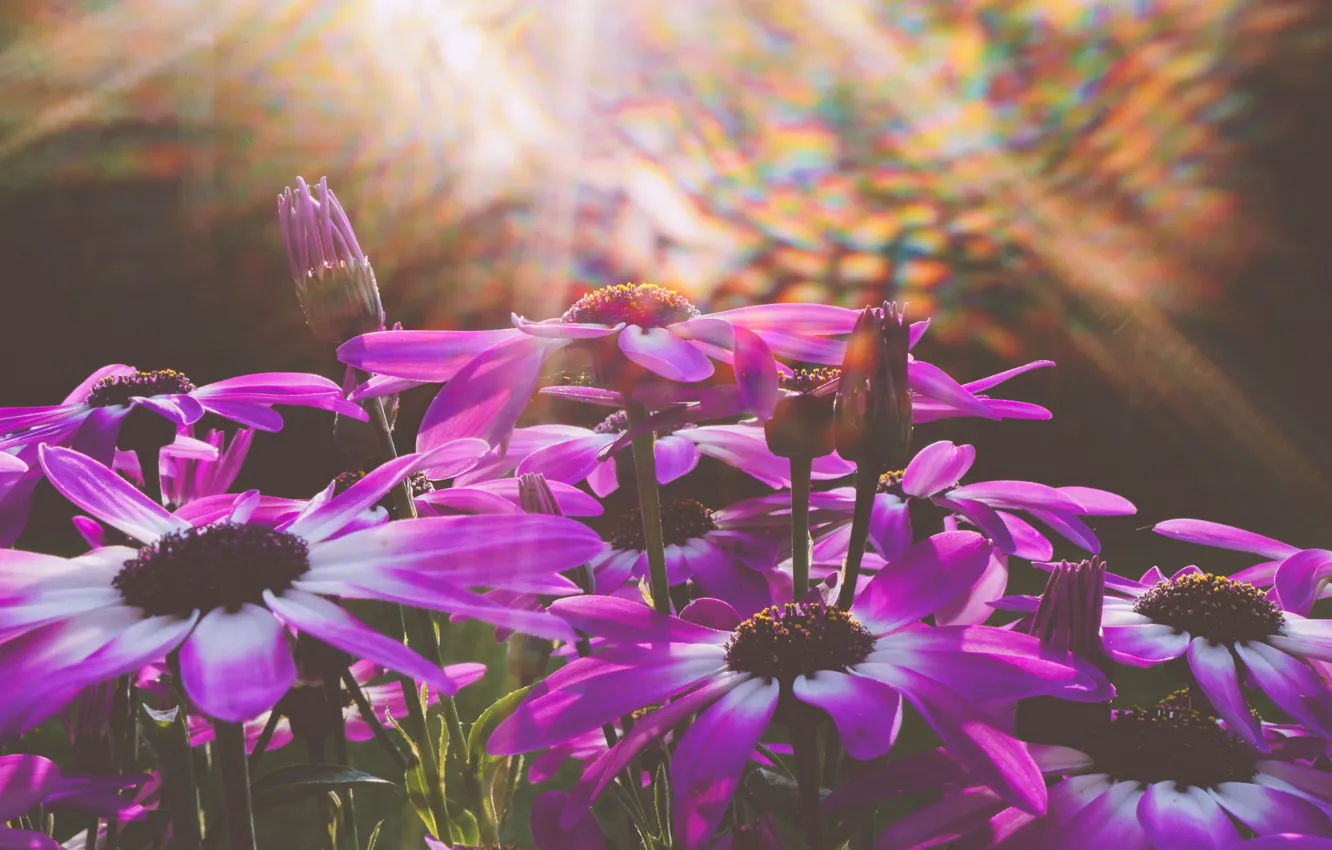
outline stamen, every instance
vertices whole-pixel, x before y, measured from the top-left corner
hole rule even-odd
[[[93,407],[124,406],[130,404],[130,397],[147,397],[176,394],[187,394],[197,389],[183,373],[170,369],[145,372],[137,371],[131,375],[121,375],[105,377],[95,383],[85,398],[84,403]]]
[[[1174,781],[1180,786],[1212,787],[1224,782],[1244,782],[1256,774],[1254,755],[1247,746],[1232,736],[1214,719],[1196,710],[1176,708],[1164,704],[1148,709],[1138,707],[1122,712],[1110,723],[1093,733],[1083,748],[1095,760],[1095,771],[1109,774],[1114,780],[1147,783]]]
[[[236,611],[243,603],[263,604],[263,590],[281,593],[309,569],[307,544],[296,536],[258,525],[221,523],[167,534],[151,545],[140,549],[136,558],[126,562],[112,583],[127,603],[154,616],[186,616],[196,610],[203,614],[218,607]]]
[[[613,325],[621,322],[647,329],[662,327],[699,316],[699,311],[685,297],[671,290],[652,284],[621,284],[595,290],[577,301],[561,316],[564,323],[595,323]]]
[[[1268,599],[1265,591],[1246,583],[1211,574],[1192,573],[1173,580],[1160,581],[1137,600],[1132,610],[1157,622],[1221,644],[1260,639],[1279,632],[1285,619],[1280,606]]]
[[[802,368],[793,370],[791,375],[783,374],[779,376],[779,384],[781,388],[794,392],[807,393],[840,377],[841,369],[837,367],[822,367],[811,369]]]
[[[730,669],[788,682],[800,675],[812,675],[821,670],[843,670],[862,661],[874,650],[875,638],[851,614],[839,608],[826,606],[821,603],[792,603],[765,609],[737,626],[726,646],[726,659]]]
[[[712,511],[698,501],[691,499],[679,499],[661,504],[661,518],[665,545],[679,545],[703,536],[717,528]],[[610,541],[615,549],[643,551],[645,547],[641,510],[635,508],[624,515]]]

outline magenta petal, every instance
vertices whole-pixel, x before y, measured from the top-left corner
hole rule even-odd
[[[793,682],[793,693],[796,698],[826,711],[835,724],[843,747],[852,758],[860,760],[872,759],[888,753],[892,748],[902,720],[902,695],[891,686],[872,678],[852,675],[830,670],[822,670],[812,676],[799,676]]]
[[[571,517],[598,516],[604,514],[604,508],[598,501],[572,485],[557,481],[547,481],[548,484],[563,515]],[[514,477],[475,483],[472,488],[502,496],[515,505],[519,505],[518,482]]]
[[[924,361],[912,360],[908,365],[908,378],[911,389],[926,397],[945,402],[976,417],[994,420],[1001,418],[983,400],[978,398],[938,367]]]
[[[623,322],[612,325],[597,323],[571,323],[558,320],[550,320],[539,322],[533,322],[515,314],[510,315],[516,328],[522,332],[537,337],[568,340],[601,338],[615,334],[626,326]]]
[[[1143,793],[1136,782],[1125,781],[1117,783],[1098,795],[1064,824],[1051,823],[1052,830],[1040,834],[1046,843],[1035,845],[1052,850],[1082,850],[1088,836],[1096,836],[1096,847],[1111,850],[1154,850],[1138,818],[1137,811]]]
[[[558,340],[545,340],[520,333],[489,348],[469,362],[437,395],[427,410],[417,435],[417,450],[426,450],[459,438],[478,437],[495,447],[509,434],[535,392],[546,355],[565,343]]]
[[[734,608],[723,600],[711,598],[700,598],[692,601],[681,610],[679,617],[682,620],[725,632],[732,631],[742,620]]]
[[[204,616],[180,650],[181,678],[186,694],[206,715],[221,721],[238,723],[272,708],[294,682],[297,673],[286,630],[270,612],[262,607],[246,603],[234,612],[221,608],[215,609]]]
[[[598,452],[615,441],[615,434],[588,433],[582,436],[549,445],[532,452],[517,465],[516,474],[541,473],[550,481],[557,481],[570,484],[576,484],[586,479],[599,465]]]
[[[1156,782],[1149,786],[1136,808],[1138,819],[1155,847],[1223,848],[1229,841],[1238,839],[1238,833],[1230,819],[1212,797],[1199,787],[1178,788],[1173,782]]]
[[[504,513],[521,513],[521,508],[502,496],[475,487],[454,487],[435,490],[416,497],[418,505],[423,502],[440,510],[446,516],[449,512],[468,514]]]
[[[475,357],[496,344],[516,336],[520,332],[511,329],[476,331],[383,331],[365,334],[345,342],[338,350],[339,361],[370,372],[428,382],[449,381]]]
[[[1314,803],[1279,789],[1243,782],[1226,782],[1213,787],[1207,791],[1221,806],[1247,827],[1260,836],[1275,833],[1293,833],[1326,837],[1332,834],[1332,826],[1326,813]]]
[[[907,503],[890,494],[876,494],[872,508],[868,539],[874,551],[884,558],[890,560],[904,553],[912,545],[912,532],[908,507]]]
[[[1189,665],[1203,693],[1216,709],[1218,714],[1235,734],[1262,752],[1266,752],[1268,748],[1263,738],[1259,722],[1252,714],[1241,690],[1239,673],[1229,647],[1210,643],[1207,639],[1199,637],[1190,641],[1188,648]]]
[[[904,668],[891,668],[893,678],[888,683],[899,689],[940,737],[950,753],[964,763],[981,782],[994,790],[1002,798],[1023,811],[1035,814],[1044,813],[1046,805],[1046,787],[1042,774],[1025,745],[1000,729],[970,701],[951,689],[923,675]]]
[[[1332,576],[1332,551],[1312,549],[1298,552],[1288,557],[1277,566],[1274,575],[1274,586],[1284,608],[1302,616],[1308,616],[1322,589]]]
[[[969,382],[964,385],[972,393],[980,393],[1021,374],[1040,368],[1055,367],[1055,362],[1048,360],[1038,360],[994,374],[985,378]],[[913,335],[915,326],[912,326]]]
[[[1007,525],[996,509],[982,502],[971,500],[936,497],[932,500],[938,505],[956,512],[978,527],[994,544],[999,549],[1007,554],[1016,554],[1016,544]]]
[[[728,630],[719,630],[658,612],[641,603],[609,596],[581,596],[556,600],[550,606],[551,612],[567,621],[576,629],[590,636],[606,638],[613,641],[631,643],[669,642],[721,644],[730,638]]]
[[[656,328],[644,329],[631,324],[621,332],[618,339],[620,349],[629,360],[644,368],[669,380],[685,383],[693,383],[710,377],[714,370],[712,361],[690,342],[670,332],[669,328]]]
[[[852,331],[860,311],[847,308],[815,303],[781,303],[749,306],[708,314],[704,318],[720,319],[732,325],[759,331],[767,330],[825,336],[846,334]]]
[[[41,756],[21,754],[0,757],[0,823],[15,819],[32,809],[52,792],[61,779],[61,772],[55,763]]]
[[[1259,642],[1237,643],[1235,650],[1247,670],[1248,680],[1269,696],[1281,709],[1301,723],[1305,728],[1326,738],[1332,738],[1332,694],[1319,676],[1306,664],[1274,647]]]
[[[188,523],[174,516],[105,466],[73,450],[52,446],[41,446],[40,451],[41,464],[49,481],[72,503],[130,536],[146,543],[154,541],[163,535],[189,528]]]
[[[874,846],[874,850],[896,850],[908,847],[914,848],[952,846],[950,843],[986,826],[988,820],[1004,810],[1014,811],[991,790],[985,787],[948,789],[939,799],[915,808],[896,821],[880,835]],[[971,843],[963,842],[957,846],[970,847]]]
[[[457,693],[458,685],[447,673],[401,643],[366,626],[338,605],[315,595],[292,589],[278,596],[269,591],[264,591],[264,599],[269,608],[295,628],[356,657],[365,658],[431,686],[447,696]]]
[[[902,487],[905,493],[920,498],[927,498],[958,482],[970,468],[975,458],[975,448],[970,445],[958,446],[949,441],[939,441],[922,448],[910,462],[905,470]]]
[[[697,850],[705,846],[728,809],[744,770],[776,710],[780,686],[776,682],[753,679],[740,685],[700,714],[678,743],[671,762],[674,835],[684,850]]]
[[[1154,666],[1179,657],[1188,650],[1190,635],[1163,624],[1147,623],[1142,625],[1104,626],[1102,636],[1103,648],[1108,656],[1119,663],[1140,667]]]
[[[560,814],[564,807],[569,795],[561,791],[547,791],[537,795],[531,805],[530,826],[536,850],[605,850],[608,846],[599,825],[590,813],[565,827],[560,822]]]
[[[8,480],[13,476],[19,476],[28,471],[28,467],[26,463],[14,455],[6,452],[0,452],[0,482],[4,482]]]
[[[790,468],[788,459],[775,456],[768,448],[761,429],[740,425],[701,426],[676,433],[682,438],[687,438],[695,443],[700,452],[748,474],[772,488],[790,487]]]
[[[190,425],[202,418],[205,412],[201,403],[188,395],[178,394],[153,397],[135,397],[131,399],[136,405],[149,409],[178,426]]]
[[[1031,509],[1028,513],[1073,543],[1094,554],[1100,552],[1100,543],[1091,528],[1082,520],[1072,513]]]
[[[654,453],[658,483],[663,485],[679,479],[693,470],[699,462],[700,454],[694,443],[680,436],[670,435],[657,440],[654,444]]]
[[[761,420],[765,421],[772,418],[779,395],[777,366],[769,346],[755,332],[736,325],[733,329],[734,337],[734,372],[741,398],[748,410]]]
[[[1108,516],[1131,515],[1136,513],[1136,507],[1126,499],[1108,491],[1093,488],[1076,486],[1068,486],[1057,488],[1063,493],[1075,499],[1082,507],[1081,514],[1095,516]]]
[[[894,631],[920,619],[959,595],[976,582],[988,563],[990,543],[974,532],[945,532],[931,537],[913,546],[900,556],[886,563],[856,598],[851,610],[868,629],[877,634]]]
[[[990,617],[994,610],[992,603],[1004,595],[1007,585],[1009,573],[1006,555],[995,549],[991,554],[984,573],[966,594],[953,602],[940,608],[935,615],[935,623],[940,626],[961,626],[982,624]]]
[[[1010,480],[998,480],[973,483],[959,487],[947,494],[949,498],[981,501],[994,507],[1016,509],[1062,510],[1076,513],[1081,510],[1081,505],[1073,498],[1055,488],[1034,482]]]
[[[276,432],[282,430],[283,422],[281,415],[264,404],[217,399],[207,399],[202,402],[205,409],[217,415],[255,429],[268,432]]]
[[[1011,513],[1002,510],[997,512],[1014,543],[1012,554],[1017,557],[1032,561],[1048,562],[1053,556],[1053,547],[1048,539],[1023,519]]]
[[[1250,553],[1274,559],[1288,557],[1301,550],[1282,542],[1228,525],[1195,519],[1175,519],[1158,523],[1152,528],[1155,532],[1171,538],[1213,547]]]

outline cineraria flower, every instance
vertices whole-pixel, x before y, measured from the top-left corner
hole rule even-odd
[[[511,431],[535,391],[546,357],[571,344],[592,349],[601,385],[623,392],[632,388],[631,374],[650,374],[671,382],[695,384],[713,376],[715,359],[732,365],[744,408],[763,419],[771,416],[778,395],[776,355],[825,364],[840,364],[845,344],[825,337],[849,333],[858,314],[854,310],[821,304],[780,304],[749,306],[704,316],[680,294],[652,284],[624,284],[596,290],[577,301],[560,318],[534,322],[515,315],[513,330],[473,331],[413,331],[369,333],[339,347],[339,358],[352,366],[391,377],[448,382],[427,411],[418,434],[418,448],[459,437],[480,437],[495,446]]]
[[[1084,744],[1077,748],[1030,743],[1030,753],[1050,784],[1048,810],[1042,816],[1019,811],[985,787],[945,751],[932,751],[877,768],[837,790],[825,800],[825,808],[838,810],[932,787],[945,789],[939,801],[917,808],[880,835],[874,850],[944,845],[961,839],[961,846],[1007,848],[1175,850],[1179,848],[1255,848],[1269,846],[1264,840],[1240,842],[1242,837],[1289,833],[1332,837],[1332,792],[1325,773],[1299,762],[1272,737],[1271,755],[1259,754],[1215,719],[1195,710],[1161,703],[1152,708],[1114,712],[1112,721],[1086,732]]]
[[[910,544],[911,534],[908,499],[927,499],[938,506],[963,517],[979,528],[1003,553],[1032,560],[1048,560],[1054,549],[1044,535],[1012,512],[1022,510],[1077,545],[1095,554],[1101,549],[1098,539],[1081,517],[1129,515],[1137,510],[1128,500],[1107,491],[1084,487],[1052,487],[1034,482],[1002,480],[964,484],[960,482],[975,460],[975,448],[968,444],[958,446],[949,441],[939,441],[921,449],[902,472],[887,472],[881,478],[871,517],[869,541],[875,551],[886,558]],[[811,498],[811,511],[817,511],[816,556],[825,560],[846,554],[855,495],[853,488],[838,488]]]
[[[781,543],[748,528],[746,523],[734,520],[728,509],[713,511],[697,500],[685,498],[665,501],[660,505],[668,584],[675,586],[692,580],[702,595],[723,599],[747,615],[770,605],[774,597],[768,575],[779,559]],[[636,507],[622,517],[610,536],[610,548],[591,561],[596,594],[612,594],[632,578],[642,578],[649,573],[641,513]]]
[[[722,461],[773,487],[790,486],[790,460],[775,455],[768,449],[762,428],[751,424],[685,426],[658,430],[654,450],[658,483],[663,485],[679,479],[694,469],[703,454]],[[578,429],[579,435],[567,440],[549,444],[520,459],[516,469],[518,473],[541,472],[550,480],[572,484],[586,480],[594,493],[603,498],[618,488],[617,459],[602,462],[603,451],[616,445],[629,426],[624,411],[617,411],[593,429]],[[848,475],[854,468],[836,455],[815,459],[813,477],[817,479],[832,479]]]
[[[1118,663],[1146,668],[1184,657],[1200,689],[1229,727],[1253,747],[1266,751],[1259,724],[1245,703],[1241,681],[1262,690],[1275,704],[1313,732],[1332,738],[1332,693],[1305,661],[1310,658],[1332,660],[1332,622],[1306,619],[1284,608],[1279,600],[1248,583],[1203,572],[1193,565],[1166,579],[1156,566],[1146,572],[1139,581],[1106,575],[1102,641],[1106,655]]]
[[[357,241],[349,220],[333,192],[328,189],[326,177],[319,181],[316,198],[302,178],[298,177],[295,194],[288,186],[277,202],[279,226],[302,310],[314,335],[324,342],[339,344],[356,335],[384,329],[385,317],[373,270]]]
[[[0,451],[37,444],[71,446],[109,466],[122,423],[133,410],[141,408],[158,415],[177,428],[189,426],[209,412],[261,431],[279,431],[284,423],[272,406],[280,404],[314,407],[365,420],[368,415],[356,405],[344,399],[339,385],[325,377],[303,373],[262,373],[236,377],[197,387],[183,373],[173,370],[141,371],[129,366],[114,364],[95,371],[59,405],[47,407],[0,408]]]
[[[1193,519],[1175,519],[1158,523],[1152,528],[1155,532],[1171,538],[1213,547],[1258,555],[1270,559],[1233,575],[1234,580],[1244,581],[1260,587],[1273,587],[1283,607],[1288,611],[1307,616],[1316,600],[1328,595],[1327,585],[1332,575],[1332,551],[1324,549],[1303,549],[1251,532],[1223,524]]]
[[[919,621],[975,582],[987,561],[990,544],[976,533],[958,532],[933,536],[892,561],[869,582],[849,612],[814,602],[774,606],[744,620],[719,599],[697,600],[675,618],[626,599],[592,596],[557,600],[551,608],[581,632],[605,639],[591,656],[574,661],[535,686],[524,703],[494,730],[488,750],[500,756],[551,747],[646,706],[662,706],[638,719],[628,735],[586,770],[564,813],[567,820],[580,815],[592,800],[642,749],[691,716],[699,715],[677,743],[671,759],[674,835],[685,849],[703,847],[723,817],[746,763],[783,702],[795,699],[829,714],[848,755],[861,761],[884,755],[892,748],[901,723],[903,698],[911,702],[951,749],[1005,799],[1027,811],[1043,811],[1045,790],[1041,775],[1025,749],[976,706],[977,701],[1060,694],[1074,699],[1105,700],[1112,692],[1101,674],[1084,662],[1045,657],[1035,637],[984,627],[924,627]]]
[[[0,847],[27,850],[59,850],[60,845],[44,833],[5,826],[39,805],[61,807],[99,816],[132,819],[143,816],[143,810],[131,800],[119,796],[119,792],[139,786],[147,777],[143,775],[111,777],[87,777],[63,776],[55,763],[41,756],[18,754],[0,757]]]
[[[278,526],[248,521],[260,498],[254,490],[238,496],[227,518],[198,527],[163,509],[106,467],[69,449],[42,447],[42,465],[55,487],[75,505],[146,545],[139,549],[109,545],[72,560],[9,550],[0,554],[0,637],[0,672],[11,681],[24,682],[28,699],[0,706],[0,738],[32,727],[70,700],[81,687],[137,669],[178,649],[183,689],[192,702],[212,718],[238,723],[272,707],[297,677],[286,627],[452,694],[460,682],[393,639],[368,628],[322,594],[375,599],[453,612],[558,639],[570,636],[562,623],[544,612],[508,611],[467,589],[476,585],[558,594],[577,589],[558,573],[586,562],[605,547],[591,529],[562,517],[516,515],[425,518],[389,523],[334,537],[403,477],[422,465],[468,467],[487,448],[478,439],[453,443],[426,456],[412,455],[385,464],[339,495]]]

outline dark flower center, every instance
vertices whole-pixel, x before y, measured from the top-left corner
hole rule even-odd
[[[820,670],[843,670],[864,660],[873,650],[876,640],[851,614],[837,607],[828,607],[820,603],[791,603],[765,609],[737,626],[725,648],[727,663],[733,670],[788,682],[800,675],[812,675]]]
[[[595,323],[613,325],[622,322],[644,328],[658,328],[699,316],[699,311],[686,298],[671,290],[652,284],[621,284],[598,289],[579,299],[561,316],[564,323]]]
[[[712,511],[698,501],[691,499],[680,499],[662,503],[661,514],[664,545],[679,545],[717,529]],[[641,551],[645,549],[641,510],[636,508],[625,514],[611,539],[612,546],[617,549]]]
[[[600,434],[620,434],[628,430],[628,420],[627,413],[622,410],[614,413],[604,419],[593,428],[594,432]],[[658,438],[668,436],[680,430],[697,427],[694,423],[681,423],[681,424],[658,427],[654,431]]]
[[[298,537],[258,525],[222,523],[170,533],[142,549],[134,559],[126,561],[112,583],[128,604],[155,616],[184,616],[198,609],[202,614],[219,607],[234,611],[245,603],[262,604],[265,589],[281,593],[309,569],[307,544]]]
[[[1267,598],[1266,592],[1246,583],[1211,574],[1194,573],[1176,579],[1159,582],[1137,599],[1132,609],[1137,613],[1196,637],[1203,637],[1214,643],[1228,643],[1259,639],[1279,632],[1285,620],[1279,606]]]
[[[878,492],[883,493],[898,493],[904,478],[905,470],[888,470],[880,475],[877,488]]]
[[[197,389],[182,372],[168,369],[145,372],[137,371],[131,375],[108,376],[95,383],[84,400],[87,405],[97,407],[128,405],[131,397],[148,397],[175,394],[186,394]]]
[[[1094,759],[1096,772],[1104,772],[1117,781],[1155,782],[1174,781],[1181,786],[1211,787],[1224,782],[1245,782],[1256,774],[1253,753],[1240,741],[1232,736],[1213,718],[1191,708],[1176,708],[1166,702],[1150,709],[1137,707],[1119,713],[1115,719],[1095,732],[1083,749]]]
[[[366,476],[365,471],[350,471],[342,473],[335,477],[333,495],[335,497],[340,495]],[[423,473],[418,472],[408,476],[406,480],[411,490],[413,496],[419,496],[434,491],[433,482]],[[387,507],[390,503],[387,497],[379,503]]]
[[[807,393],[840,377],[841,369],[837,367],[825,367],[810,369],[802,368],[793,370],[791,375],[779,375],[780,388],[795,392]]]

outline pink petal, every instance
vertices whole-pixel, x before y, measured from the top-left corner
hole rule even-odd
[[[1223,524],[1193,519],[1175,519],[1158,523],[1152,528],[1155,532],[1171,538],[1213,547],[1250,553],[1274,559],[1286,558],[1300,551],[1297,547],[1251,532]]]
[[[852,758],[860,760],[872,759],[889,753],[894,743],[902,721],[902,695],[891,686],[872,678],[851,675],[831,670],[823,670],[812,676],[799,676],[793,682],[793,693],[796,698],[826,711],[833,720],[843,747]]]
[[[1115,661],[1132,666],[1143,667],[1154,666],[1179,657],[1187,651],[1191,635],[1185,632],[1178,632],[1172,627],[1156,623],[1137,625],[1113,626],[1108,625],[1103,628],[1102,642],[1105,652]]]
[[[1263,753],[1269,749],[1263,739],[1259,722],[1252,714],[1246,701],[1240,685],[1240,677],[1229,647],[1210,643],[1207,639],[1199,637],[1190,641],[1188,648],[1189,666],[1195,677],[1201,690],[1233,732]]]
[[[670,332],[667,328],[644,329],[631,324],[621,332],[618,339],[620,349],[630,361],[669,380],[685,383],[693,383],[710,377],[714,370],[712,361],[691,343]]]
[[[927,498],[958,482],[970,468],[975,458],[975,448],[968,444],[958,446],[949,441],[939,441],[922,448],[909,463],[904,473],[903,492],[921,498]]]
[[[975,532],[945,532],[931,537],[913,546],[900,556],[888,562],[870,581],[857,597],[851,610],[864,625],[876,634],[892,632],[918,620],[955,598],[976,582],[987,566],[991,547],[988,541]]]
[[[204,408],[201,403],[188,395],[179,394],[153,397],[132,397],[131,401],[136,405],[149,409],[178,426],[186,426],[198,421],[204,414]]]
[[[911,389],[929,398],[945,402],[974,416],[981,418],[995,420],[1001,418],[983,402],[938,367],[924,361],[912,360],[908,365],[908,378]]]
[[[1066,486],[1057,489],[1076,500],[1082,506],[1081,515],[1102,516],[1132,515],[1136,513],[1136,507],[1126,499],[1108,491],[1093,488],[1076,486]]]
[[[740,326],[735,326],[733,347],[734,357],[733,368],[741,399],[748,410],[761,420],[771,420],[779,395],[777,366],[769,346],[754,332]]]
[[[532,322],[515,314],[511,314],[512,321],[517,329],[526,334],[544,338],[570,340],[593,339],[606,337],[621,331],[626,325],[622,322],[612,326],[598,323],[568,323],[558,320],[550,320],[539,322]]]
[[[550,481],[556,481],[576,485],[586,479],[600,464],[597,455],[600,450],[616,441],[616,434],[585,433],[585,435],[552,444],[531,453],[517,465],[516,474],[540,472]]]
[[[450,381],[475,357],[498,343],[517,336],[518,330],[504,329],[477,331],[384,331],[365,334],[345,342],[338,350],[338,358],[343,362],[369,372],[428,382]]]
[[[33,808],[52,792],[61,779],[61,772],[55,763],[41,756],[21,754],[0,757],[0,823],[16,819]]]
[[[40,448],[41,464],[49,480],[72,503],[130,536],[146,543],[153,542],[163,535],[189,528],[188,523],[174,516],[112,471],[88,457],[70,449],[46,445]]]
[[[656,463],[657,479],[659,484],[667,484],[680,478],[692,471],[699,464],[700,452],[693,442],[680,436],[670,435],[654,442],[654,455]]]
[[[1324,587],[1332,577],[1332,551],[1312,549],[1298,552],[1288,557],[1277,566],[1274,576],[1274,586],[1284,608],[1302,616],[1308,616]]]
[[[180,659],[182,682],[187,696],[207,715],[221,721],[238,723],[272,708],[282,697],[295,680],[297,672],[286,630],[270,612],[262,607],[246,603],[234,612],[219,607],[205,615],[181,648]]]
[[[720,319],[730,324],[751,330],[768,330],[824,336],[847,334],[852,331],[859,311],[853,309],[814,303],[779,303],[744,307],[708,314],[704,318]]]
[[[205,409],[217,415],[255,429],[268,432],[276,432],[282,430],[283,422],[281,415],[264,404],[217,399],[208,399],[202,402]]]

